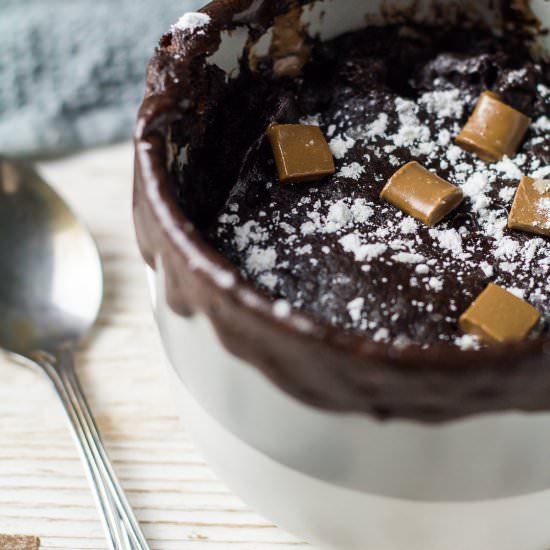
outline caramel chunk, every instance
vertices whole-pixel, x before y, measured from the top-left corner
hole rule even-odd
[[[308,41],[308,36],[303,27],[301,20],[302,10],[300,7],[291,9],[287,14],[276,17],[274,22],[270,54],[273,59],[273,71],[276,77],[296,77],[300,75],[304,66],[309,61],[311,53],[311,47]]]
[[[540,312],[530,304],[497,285],[490,283],[486,289],[480,294],[464,314],[460,317],[459,324],[464,332],[477,336],[486,343],[505,343],[523,340],[538,322],[541,316]]]
[[[323,134],[318,126],[298,125],[271,125],[266,132],[271,144],[279,176],[281,182],[296,182],[316,180],[335,172],[334,160],[328,144]]]
[[[400,168],[390,179],[380,193],[380,197],[389,202],[406,213],[418,219],[429,226],[435,225],[462,202],[463,194],[460,189],[426,169],[416,161],[412,161]]]
[[[474,111],[466,124],[455,140],[457,144],[468,151],[475,153],[481,159],[488,162],[496,162],[504,156],[514,156],[523,140],[531,122],[530,118],[501,101],[499,95],[492,92],[484,92],[480,97]]]
[[[550,180],[535,179],[524,176],[521,181],[517,190],[508,220],[508,228],[546,236],[550,236]]]

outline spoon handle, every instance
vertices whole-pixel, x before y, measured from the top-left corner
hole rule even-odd
[[[33,358],[49,377],[62,403],[67,416],[93,491],[107,536],[110,550],[149,550],[149,547],[115,474],[84,395],[74,369],[74,353],[72,345],[64,345],[59,348],[55,356],[42,352],[36,352]]]

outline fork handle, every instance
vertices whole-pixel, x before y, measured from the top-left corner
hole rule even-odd
[[[70,343],[60,347],[54,356],[44,352],[36,352],[32,357],[47,374],[61,401],[66,414],[95,498],[106,534],[110,550],[150,550],[148,545],[117,478],[101,439],[99,432],[76,375],[74,367],[74,348]]]

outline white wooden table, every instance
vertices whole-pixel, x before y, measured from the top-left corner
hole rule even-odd
[[[172,404],[164,373],[165,362],[150,310],[143,267],[134,239],[131,215],[132,152],[129,144],[94,151],[59,161],[39,164],[41,172],[84,219],[96,238],[105,263],[106,301],[96,330],[79,355],[79,374],[119,476],[153,549],[157,550],[289,550],[303,544],[251,511],[215,477],[189,440]],[[0,533],[38,535],[42,540],[42,549],[105,549],[103,533],[82,468],[59,405],[46,380],[39,373],[11,364],[0,356]]]

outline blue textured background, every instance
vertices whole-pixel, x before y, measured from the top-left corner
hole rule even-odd
[[[0,0],[0,154],[21,155],[52,155],[123,139],[130,136],[143,90],[146,65],[162,33],[186,11],[193,10],[204,4],[205,0]]]

